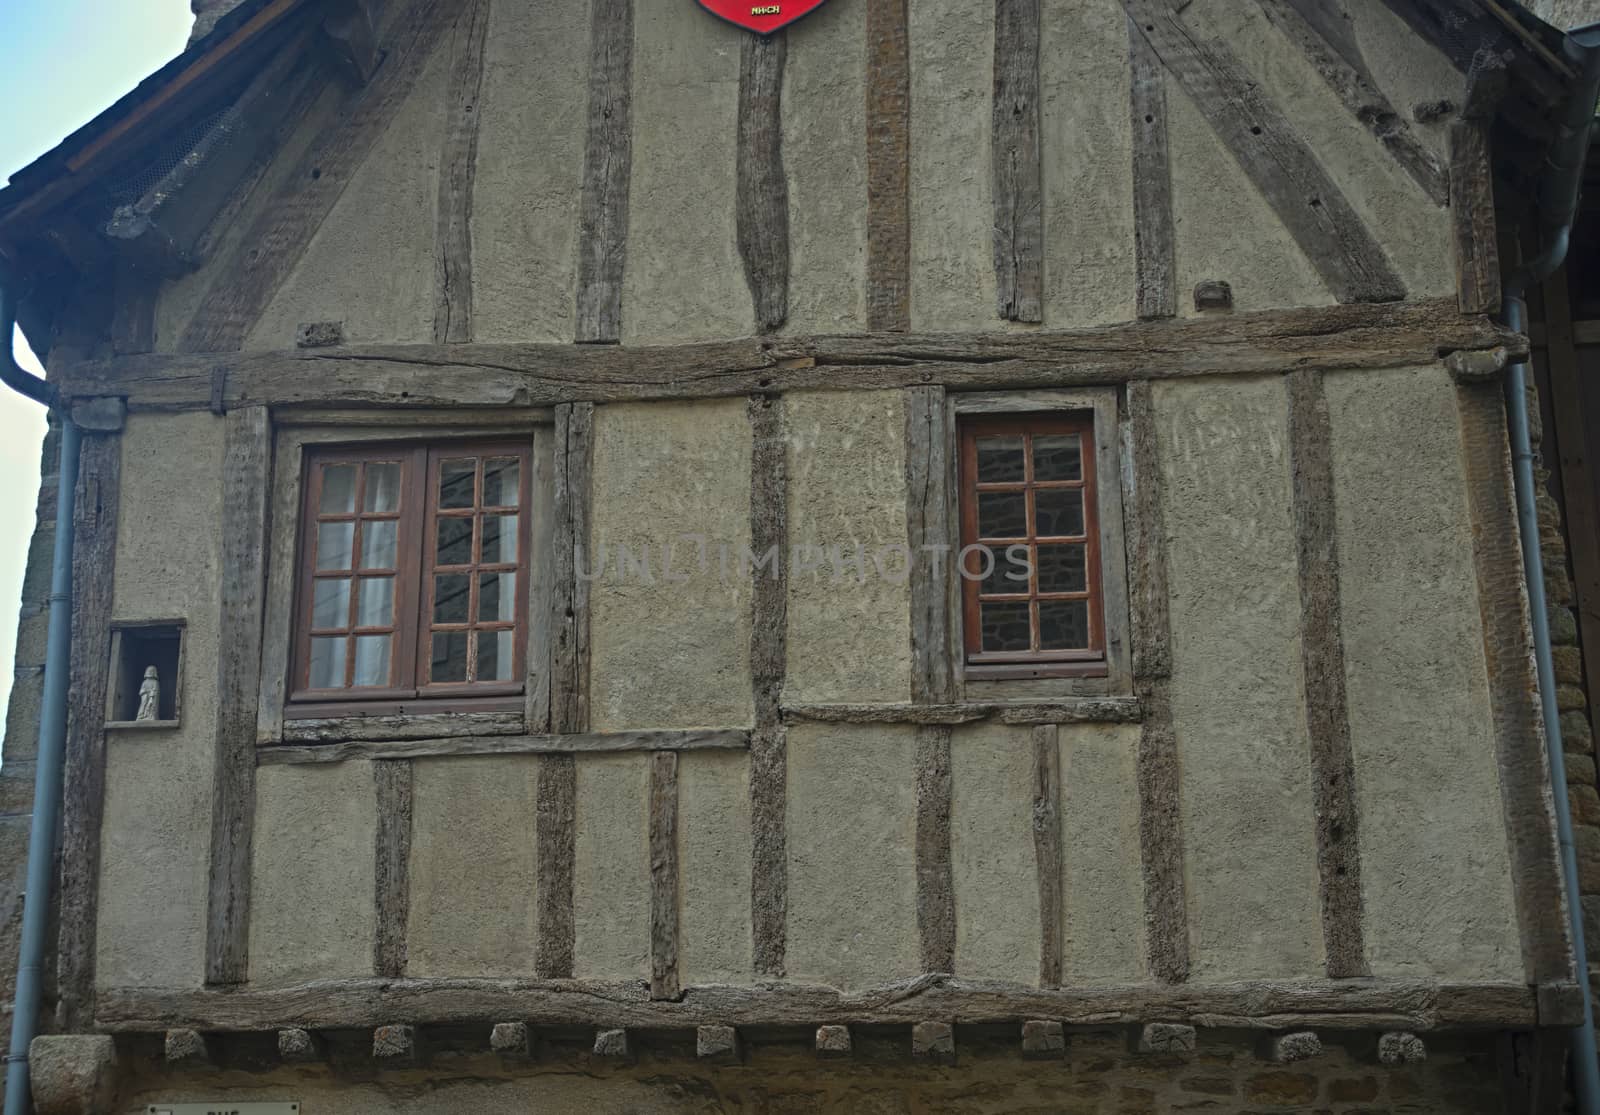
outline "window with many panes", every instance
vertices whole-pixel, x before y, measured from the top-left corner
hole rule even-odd
[[[523,690],[527,634],[530,534],[530,457],[526,446],[509,442],[312,448],[305,460],[301,554],[289,712],[316,715],[426,700],[445,708],[510,705]]]
[[[959,498],[962,563],[962,636],[968,677],[1098,676],[1106,672],[1106,650],[1093,418],[1089,411],[967,415],[959,424]]]

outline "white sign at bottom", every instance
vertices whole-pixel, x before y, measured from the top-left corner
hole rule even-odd
[[[146,1115],[300,1115],[300,1104],[296,1102],[264,1102],[244,1103],[217,1101],[217,1102],[154,1104],[147,1105]]]

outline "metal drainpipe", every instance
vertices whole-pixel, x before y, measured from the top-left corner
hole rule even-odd
[[[43,702],[41,708],[33,810],[30,829],[22,935],[15,993],[10,1051],[6,1059],[4,1115],[26,1115],[32,1109],[28,1053],[36,1029],[43,982],[55,848],[62,796],[71,627],[71,578],[74,537],[74,502],[79,460],[80,430],[62,413],[54,546],[52,566]],[[17,300],[13,287],[0,284],[0,381],[30,398],[53,408],[56,396],[55,387],[23,370],[15,361],[13,343]]]
[[[1600,1064],[1596,1054],[1594,1012],[1589,989],[1587,957],[1555,681],[1537,514],[1536,489],[1527,396],[1527,362],[1521,361],[1510,366],[1506,383],[1508,419],[1520,535],[1563,874],[1567,896],[1567,912],[1578,982],[1583,993],[1584,1015],[1582,1025],[1571,1032],[1571,1058],[1578,1109],[1586,1115],[1600,1115]],[[1527,331],[1526,289],[1554,272],[1565,258],[1577,207],[1600,82],[1600,23],[1568,33],[1566,52],[1583,64],[1583,76],[1574,92],[1550,157],[1543,202],[1545,250],[1510,277],[1504,291],[1503,323],[1520,334]]]

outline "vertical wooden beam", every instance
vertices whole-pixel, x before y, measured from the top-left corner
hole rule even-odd
[[[104,732],[115,550],[120,500],[121,436],[86,435],[82,441],[74,515],[75,538],[72,579],[71,686],[69,696],[60,859],[61,879],[58,948],[58,1028],[65,1032],[85,1031],[93,1026],[98,889],[106,757]]]
[[[401,978],[405,975],[407,960],[407,930],[409,915],[409,863],[412,840],[413,764],[411,760],[394,760],[373,763],[378,822],[375,844],[376,931],[374,949],[374,975],[386,978]]]
[[[1329,978],[1348,978],[1368,974],[1364,953],[1357,808],[1346,696],[1330,421],[1321,371],[1296,369],[1287,375],[1289,456],[1291,461],[1301,617],[1301,649],[1305,712],[1313,768],[1317,850],[1326,972]]]
[[[263,621],[266,532],[272,456],[272,428],[266,406],[250,406],[231,412],[226,418],[226,444],[223,474],[220,648],[217,679],[217,721],[206,954],[206,982],[216,984],[242,983],[246,979],[255,787],[255,745]]]
[[[1164,71],[1148,41],[1130,18],[1128,22],[1130,56],[1133,151],[1133,192],[1136,259],[1137,315],[1140,319],[1174,317],[1177,311],[1175,252]]]
[[[1040,985],[1044,987],[1060,987],[1063,979],[1063,926],[1061,796],[1059,734],[1057,725],[1041,725],[1033,728],[1034,777],[1032,819],[1041,928]]]
[[[437,208],[434,343],[463,343],[472,340],[473,285],[471,223],[480,119],[479,105],[484,69],[484,51],[489,19],[490,0],[467,0],[452,29],[450,77],[446,105],[448,116],[441,156]]]
[[[782,396],[751,396],[746,409],[752,428],[750,519],[751,549],[758,559],[771,552],[776,558],[769,566],[753,571],[751,647],[752,679],[755,719],[750,751],[750,785],[753,847],[751,896],[754,968],[763,976],[782,977],[785,963],[787,906],[786,809],[786,740],[780,717],[781,691],[786,670],[787,550],[787,449]]]
[[[153,351],[155,343],[155,313],[157,300],[163,279],[161,275],[139,267],[124,253],[117,257],[114,267],[114,302],[112,326],[112,348],[117,355],[141,354]]]
[[[622,294],[628,225],[631,170],[631,104],[634,12],[632,0],[593,0],[591,15],[588,124],[580,209],[575,339],[579,342],[616,343],[621,340]]]
[[[910,327],[910,228],[909,185],[910,139],[910,77],[908,0],[866,0],[867,66],[866,111],[867,149],[867,328],[873,331],[907,331]]]
[[[1461,120],[1452,125],[1450,133],[1451,182],[1451,208],[1455,247],[1458,297],[1462,313],[1497,313],[1501,304],[1500,262],[1494,206],[1493,178],[1487,120]]]
[[[955,961],[955,917],[951,847],[951,728],[947,725],[922,725],[916,729],[916,837],[917,913],[922,967],[925,972],[953,973]]]
[[[1524,574],[1516,518],[1502,388],[1498,380],[1456,387],[1488,681],[1502,796],[1510,846],[1512,875],[1526,982],[1538,984],[1574,979],[1564,911],[1565,897],[1559,862],[1544,736],[1533,660]]]
[[[1169,983],[1187,981],[1190,966],[1178,758],[1170,704],[1171,641],[1165,530],[1162,506],[1158,445],[1150,381],[1137,381],[1127,385],[1125,426],[1130,443],[1132,493],[1124,505],[1133,511],[1132,601],[1134,610],[1133,651],[1135,682],[1144,710],[1137,760],[1141,855],[1144,886],[1147,963],[1153,979]]]
[[[946,563],[926,560],[927,546],[951,546],[954,540],[950,531],[948,490],[949,453],[945,411],[945,392],[940,386],[909,387],[905,393],[905,427],[908,541],[911,553],[910,578],[912,649],[912,698],[916,702],[943,703],[955,699]]]
[[[649,826],[651,893],[651,968],[650,991],[652,999],[677,999],[680,993],[679,956],[679,858],[677,832],[678,828],[678,754],[672,751],[652,752],[649,809]]]
[[[788,188],[782,157],[782,123],[781,98],[787,49],[786,31],[766,37],[747,35],[742,41],[737,126],[737,153],[736,224],[738,245],[753,303],[757,332],[775,332],[787,319],[790,260]]]
[[[1044,232],[1040,138],[1040,0],[995,0],[994,84],[992,114],[992,138],[994,226],[994,252],[999,316],[1003,319],[1034,323],[1043,321]]]
[[[539,757],[536,797],[537,880],[536,973],[541,979],[568,979],[573,975],[575,936],[573,881],[575,863],[576,791],[575,757],[571,754],[552,754]]]

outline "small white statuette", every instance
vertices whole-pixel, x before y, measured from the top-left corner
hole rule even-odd
[[[156,667],[152,665],[145,669],[144,678],[139,687],[139,703],[136,715],[137,721],[153,721],[159,718],[158,710],[159,706],[160,684]]]

